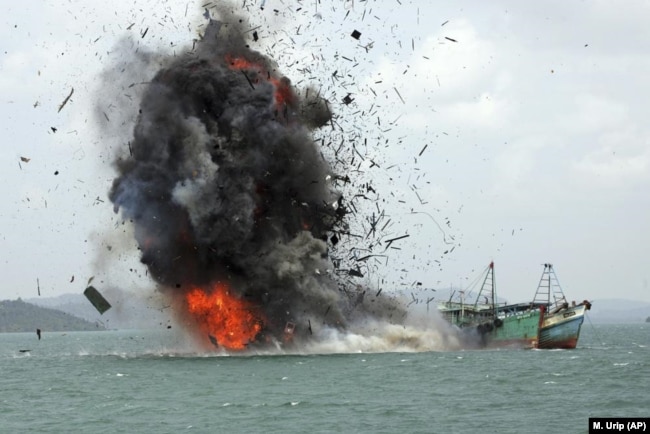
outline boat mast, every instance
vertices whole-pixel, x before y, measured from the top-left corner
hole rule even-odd
[[[492,297],[492,301],[493,317],[496,318],[497,316],[496,295],[496,280],[494,270],[494,265],[493,261],[491,261],[490,266],[490,268],[492,276],[492,292],[491,290]]]
[[[485,297],[487,301],[486,304],[490,305],[493,314],[495,318],[497,313],[496,304],[496,289],[494,273],[494,265],[493,260],[489,265],[486,272],[484,280],[479,293],[476,299],[474,306],[474,310],[477,311],[479,302],[481,296]],[[488,292],[489,291],[490,295],[485,295],[484,292]]]
[[[533,303],[537,305],[541,304],[545,305],[547,309],[555,308],[566,303],[566,299],[553,268],[551,263],[544,264],[544,270],[542,275],[534,298]]]

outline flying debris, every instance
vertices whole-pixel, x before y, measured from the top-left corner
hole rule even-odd
[[[387,240],[386,241],[386,245],[385,249],[388,249],[394,241],[397,241],[402,239],[407,238],[411,235],[408,234],[407,234]]]
[[[359,39],[361,35],[360,31],[354,30],[351,35],[353,38],[359,40]]]
[[[72,87],[70,92],[60,105],[59,106],[58,111],[59,113],[68,102],[74,92],[74,87],[73,89]]]
[[[89,286],[85,289],[84,294],[87,298],[97,310],[101,314],[102,314],[111,308],[110,304],[101,294],[97,289],[92,286]]]

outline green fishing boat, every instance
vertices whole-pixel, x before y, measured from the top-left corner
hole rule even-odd
[[[492,261],[482,275],[482,286],[472,305],[465,302],[465,291],[460,291],[459,299],[453,300],[453,293],[447,302],[439,303],[438,308],[443,317],[449,322],[463,330],[471,341],[476,342],[479,346],[493,348],[498,347],[533,348],[537,346],[538,332],[540,324],[540,307],[532,303],[508,304],[501,304],[497,303],[494,263]]]

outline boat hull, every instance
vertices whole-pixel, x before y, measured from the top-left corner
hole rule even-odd
[[[586,308],[584,305],[579,305],[564,310],[552,315],[545,316],[539,328],[539,336],[537,344],[537,348],[544,349],[572,349],[576,348]]]
[[[538,331],[540,312],[539,310],[531,310],[524,312],[519,312],[498,317],[502,322],[501,327],[496,327],[485,336],[485,346],[492,348],[512,347],[515,348],[531,348],[535,347],[538,337]]]

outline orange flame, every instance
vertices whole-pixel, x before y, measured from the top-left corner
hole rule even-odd
[[[284,78],[278,79],[270,75],[260,64],[253,62],[241,57],[236,57],[226,54],[225,59],[228,64],[230,69],[237,70],[256,70],[262,76],[267,76],[266,80],[274,86],[275,90],[274,96],[276,106],[282,106],[286,104],[292,104],[294,100],[294,95],[288,79]]]
[[[199,288],[193,288],[184,295],[188,307],[188,311],[203,333],[210,338],[213,344],[221,346],[231,350],[240,350],[246,348],[246,345],[254,341],[263,328],[264,322],[262,314],[251,304],[231,294],[228,286],[222,283],[216,283],[209,291]]]
[[[257,69],[260,71],[264,70],[258,63],[251,62],[244,58],[240,57],[234,57],[229,54],[228,53],[225,57],[226,62],[228,62],[230,69],[238,70],[247,69]]]

